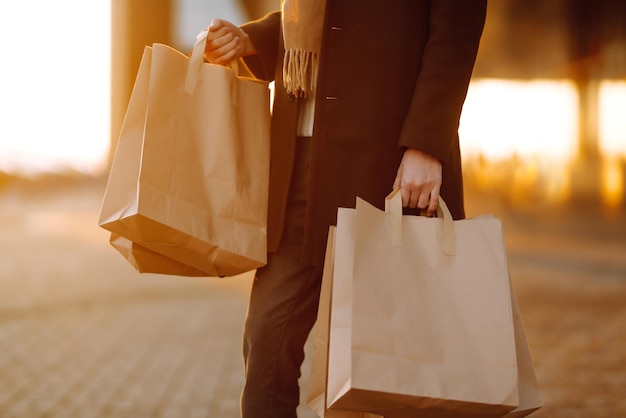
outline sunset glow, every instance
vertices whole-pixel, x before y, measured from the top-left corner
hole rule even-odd
[[[61,0],[54,2],[34,0],[29,2],[0,2],[0,39],[8,65],[2,65],[0,72],[0,172],[23,174],[58,172],[70,170],[88,174],[103,174],[109,157],[111,105],[111,0]],[[570,80],[552,80],[474,79],[470,85],[460,124],[461,149],[465,162],[480,158],[483,169],[471,171],[482,185],[499,181],[506,175],[511,187],[531,192],[540,184],[544,195],[563,201],[572,186],[571,167],[579,158],[579,106],[576,86]],[[604,202],[611,207],[621,205],[625,195],[626,127],[623,114],[626,107],[626,81],[600,81],[598,93],[598,149],[600,156],[597,171]]]
[[[471,84],[463,111],[460,128],[462,153],[467,156],[481,155],[489,159],[496,159],[508,158],[514,155],[524,158],[540,155],[545,158],[565,162],[571,160],[576,152],[578,109],[576,90],[572,82],[564,81],[550,81],[544,80],[522,81],[484,79],[475,81]]]
[[[622,81],[605,81],[600,84],[599,101],[599,127],[600,147],[601,153],[607,156],[619,156],[626,157],[626,82]]]
[[[10,1],[0,3],[0,38],[4,59],[0,74],[0,171],[24,174],[70,170],[94,174],[102,171],[106,164],[110,138],[110,0],[60,0],[56,1],[36,0],[32,1]]]

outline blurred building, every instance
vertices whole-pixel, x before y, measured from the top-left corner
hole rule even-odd
[[[603,202],[614,207],[624,207],[626,128],[620,116],[615,116],[615,106],[626,106],[626,4],[620,0],[600,0],[593,2],[582,0],[497,0],[489,3],[487,23],[461,127],[468,186],[497,191],[517,205],[529,202],[548,204],[576,201]],[[126,51],[114,56],[113,140],[119,128],[143,45],[155,42],[167,42],[181,49],[189,48],[195,32],[217,16],[229,18],[237,24],[279,7],[279,0],[231,2],[227,1],[177,0],[135,1],[113,0],[114,51]]]
[[[626,123],[622,114],[626,104],[626,2],[622,0],[498,0],[489,2],[487,22],[460,127],[467,187],[500,194],[516,207],[539,203],[550,205],[590,202],[622,211],[626,208]],[[144,47],[160,41],[183,51],[190,49],[196,34],[218,16],[238,24],[280,7],[280,0],[99,0],[88,2],[78,0],[30,1],[0,3],[0,45],[13,62],[0,70],[0,172],[30,167],[33,172],[68,169],[90,174],[102,172],[115,147]],[[37,65],[25,65],[33,60],[33,52],[23,45],[39,45],[42,35],[32,28],[48,26],[48,19],[58,23],[46,31],[46,47],[37,49]],[[45,164],[46,157],[59,159],[59,164]],[[24,143],[30,146],[26,152],[19,149]],[[71,159],[60,154],[72,152]]]
[[[465,152],[468,180],[479,187],[496,188],[509,195],[515,204],[526,202],[602,202],[613,207],[624,207],[624,172],[626,153],[626,123],[619,110],[626,106],[626,2],[619,0],[601,0],[593,2],[582,0],[500,0],[489,3],[488,18],[474,74],[474,89],[470,88],[466,112],[480,115],[472,118],[471,129],[465,131],[465,140],[481,145]],[[471,94],[480,87],[480,100]],[[508,143],[504,152],[498,152],[503,143]]]

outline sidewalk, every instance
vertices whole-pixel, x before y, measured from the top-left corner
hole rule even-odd
[[[53,192],[26,193],[7,191],[0,193],[0,410],[1,418],[122,417],[183,417],[236,418],[242,377],[241,332],[250,281],[249,277],[224,279],[186,278],[138,274],[107,244],[107,232],[96,227],[103,185],[97,184],[86,187],[65,187]],[[511,270],[546,407],[532,416],[557,418],[626,417],[626,332],[626,222],[621,218],[609,221],[572,214],[538,219],[527,214],[510,215],[496,204],[473,197],[467,200],[470,214],[480,214],[485,207],[503,218]],[[312,418],[316,416],[303,408],[300,418]]]

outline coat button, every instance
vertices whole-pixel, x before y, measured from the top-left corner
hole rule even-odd
[[[295,95],[293,93],[289,93],[288,95],[288,99],[291,103],[292,102],[295,100]]]

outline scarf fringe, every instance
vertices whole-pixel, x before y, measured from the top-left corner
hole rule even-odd
[[[316,88],[318,71],[319,69],[319,54],[315,52],[296,49],[288,49],[285,54],[285,58],[283,64],[283,78],[285,87],[288,94],[292,94],[300,98],[305,98],[315,93]]]

